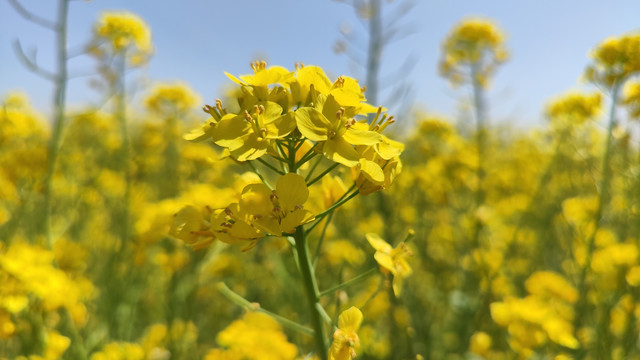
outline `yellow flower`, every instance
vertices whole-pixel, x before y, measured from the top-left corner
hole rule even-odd
[[[133,66],[141,65],[147,61],[153,51],[153,47],[151,41],[151,33],[149,28],[142,18],[129,12],[104,12],[99,19],[94,28],[94,38],[93,43],[90,47],[90,53],[97,57],[109,57],[113,53],[126,55]]]
[[[256,228],[273,235],[281,235],[281,233],[294,233],[296,227],[312,220],[313,216],[310,211],[303,208],[310,194],[303,177],[294,173],[287,173],[279,178],[276,184],[276,189],[272,191],[264,184],[251,184],[245,187],[240,202],[241,211],[245,212],[251,216],[251,222]]]
[[[359,130],[354,128],[356,111],[354,107],[342,107],[333,95],[326,96],[318,94],[312,107],[304,107],[299,109],[294,113],[298,129],[307,139],[318,142],[323,142],[322,151],[324,156],[333,161],[349,167],[356,166],[359,162],[360,156],[352,145],[374,145],[381,141],[381,134],[367,130]]]
[[[640,33],[636,33],[615,37],[611,37],[606,39],[602,42],[592,51],[591,56],[593,60],[593,64],[588,67],[585,73],[587,80],[610,87],[631,75],[640,71]]]
[[[351,307],[340,314],[338,322],[338,329],[334,332],[332,344],[329,353],[329,360],[350,360],[356,358],[356,352],[360,345],[359,339],[357,334],[363,319],[362,311],[355,307]]]
[[[200,103],[200,98],[189,86],[183,83],[176,83],[174,84],[158,84],[151,90],[151,94],[145,99],[145,105],[151,110],[161,114],[166,113],[170,113],[164,115],[173,116],[175,112],[179,112],[188,110]]]
[[[565,119],[577,124],[580,124],[599,115],[601,111],[601,94],[599,93],[586,94],[577,92],[569,92],[551,101],[547,106],[546,114],[551,119],[556,121]]]
[[[493,22],[482,19],[473,18],[461,21],[453,29],[443,43],[443,55],[439,65],[440,73],[451,81],[454,85],[466,81],[478,81],[484,87],[488,78],[498,65],[506,60],[509,55],[504,47],[504,34]],[[474,70],[477,79],[471,79],[466,66],[478,67]]]
[[[262,313],[248,312],[240,319],[233,322],[218,334],[217,338],[217,342],[226,348],[225,350],[219,349],[215,349],[209,352],[205,359],[209,360],[222,359],[255,359],[278,360],[292,360],[296,358],[297,352],[296,346],[287,341],[286,335],[282,331],[278,323],[268,315]]]
[[[413,272],[406,259],[411,253],[406,244],[402,242],[395,248],[394,248],[384,240],[376,234],[368,233],[366,237],[371,246],[377,251],[373,256],[383,271],[391,273],[393,276],[393,290],[395,295],[399,296],[401,292],[403,278],[408,277]]]

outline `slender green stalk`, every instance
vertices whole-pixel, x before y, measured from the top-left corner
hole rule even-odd
[[[315,170],[320,163],[322,161],[323,157],[319,157],[316,161],[312,166],[307,175],[304,180],[308,182],[312,175]]]
[[[117,58],[117,82],[114,89],[116,93],[115,97],[116,103],[115,114],[120,125],[122,145],[120,160],[125,182],[125,192],[121,211],[121,238],[123,245],[128,241],[130,222],[130,205],[132,182],[132,177],[130,159],[130,143],[126,115],[126,90],[125,81],[126,59],[126,52],[123,51]]]
[[[356,190],[356,191],[341,200],[340,200],[335,203],[330,207],[315,217],[316,221],[316,222],[307,229],[307,233],[311,231],[320,223],[322,219],[337,208],[345,203],[354,197],[358,194],[359,194],[359,190]]]
[[[328,340],[322,322],[322,315],[318,309],[320,305],[319,302],[319,293],[318,288],[310,259],[305,233],[303,226],[298,226],[294,235],[296,245],[298,260],[302,277],[302,280],[309,307],[309,313],[314,331],[314,335],[316,346],[317,356],[321,359],[327,359],[328,355],[327,348]]]
[[[330,223],[333,216],[333,212],[328,215],[328,216],[324,226],[317,244],[313,259],[313,265],[315,269],[316,264],[319,257],[321,247],[323,243],[326,233],[328,227]]]
[[[284,172],[276,168],[272,165],[268,163],[268,162],[261,158],[258,158],[257,160],[270,169],[275,172],[281,175],[284,175]]]
[[[44,184],[44,200],[43,209],[44,211],[43,226],[48,248],[52,248],[53,243],[51,228],[52,200],[52,185],[64,124],[66,101],[66,92],[68,76],[67,73],[67,38],[68,4],[69,0],[59,0],[58,9],[58,17],[55,28],[56,34],[57,60],[56,90],[54,100],[54,108],[55,116],[53,124],[53,132],[49,144],[48,152],[49,154]]]
[[[270,316],[283,326],[290,329],[301,333],[305,335],[312,336],[314,335],[314,330],[297,323],[279,315],[262,308],[256,303],[252,303],[245,299],[240,295],[231,290],[225,283],[221,282],[217,286],[219,292],[229,300],[247,310],[259,312],[266,314]]]
[[[378,272],[378,267],[376,266],[353,278],[338,285],[328,289],[320,292],[319,297],[323,297],[331,294],[337,291],[358,283],[365,279],[374,274]]]
[[[335,163],[330,166],[324,171],[319,175],[312,180],[307,183],[307,186],[310,186],[321,179],[324,176],[330,172],[334,169],[339,165],[341,165],[339,163]]]
[[[246,162],[250,165],[250,166],[254,172],[261,180],[263,184],[269,188],[269,190],[273,190],[273,188],[266,180],[261,173],[250,160]]]
[[[613,134],[613,130],[616,124],[615,113],[619,92],[625,80],[621,79],[613,85],[612,89],[610,115],[607,131],[607,136],[602,165],[602,176],[599,189],[598,205],[594,217],[595,225],[587,241],[586,246],[587,244],[585,263],[581,270],[578,281],[579,300],[576,304],[576,311],[574,325],[576,330],[581,327],[588,303],[586,298],[587,296],[588,288],[586,280],[591,263],[595,242],[595,238],[598,231],[609,195],[610,182],[612,177],[611,165]],[[577,359],[583,358],[584,354],[579,353]]]

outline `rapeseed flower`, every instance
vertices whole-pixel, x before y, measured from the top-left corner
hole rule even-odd
[[[402,241],[395,249],[388,243],[376,234],[368,233],[366,237],[369,243],[376,251],[374,257],[383,272],[393,274],[393,290],[396,297],[401,294],[403,278],[407,277],[412,274],[412,270],[407,261],[407,257],[412,254],[407,245]]]
[[[94,28],[94,38],[90,47],[90,53],[99,58],[107,58],[114,55],[125,55],[128,59],[131,65],[136,66],[142,65],[147,62],[153,51],[153,46],[151,40],[151,32],[149,27],[143,19],[133,13],[127,12],[104,12],[98,20]]]
[[[505,36],[501,30],[491,21],[478,18],[471,18],[462,21],[453,28],[442,45],[443,53],[439,66],[440,73],[455,85],[468,81],[476,81],[486,87],[489,76],[494,72],[496,67],[507,59],[508,53],[504,45]],[[468,66],[475,67],[469,74]]]
[[[623,81],[631,75],[640,71],[640,33],[635,33],[614,37],[610,37],[601,42],[591,53],[593,64],[587,67],[585,73],[587,80],[604,86],[610,88],[621,81]]]
[[[251,184],[244,188],[240,204],[240,209],[250,215],[250,221],[253,226],[267,233],[278,236],[284,233],[294,233],[297,226],[307,223],[313,219],[313,215],[303,207],[309,196],[309,191],[303,177],[294,173],[289,173],[280,177],[277,181],[275,190],[270,190],[265,184]]]
[[[357,334],[363,319],[362,311],[355,307],[351,307],[340,314],[338,322],[338,328],[334,333],[333,338],[333,342],[329,351],[329,360],[350,360],[356,358],[356,352],[360,346],[359,338]]]

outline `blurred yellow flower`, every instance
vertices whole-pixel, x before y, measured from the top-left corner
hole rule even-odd
[[[200,98],[187,84],[179,82],[174,84],[164,83],[158,84],[153,88],[145,101],[145,105],[151,110],[166,116],[174,116],[176,111],[177,113],[192,109],[200,103]]]
[[[633,33],[615,37],[610,37],[601,42],[591,53],[593,64],[587,67],[585,73],[587,80],[607,87],[611,87],[631,75],[640,71],[640,33]]]
[[[640,81],[636,80],[627,82],[624,88],[623,97],[623,103],[628,107],[629,115],[632,119],[636,120],[640,120]]]
[[[407,277],[412,274],[412,270],[407,261],[407,257],[411,255],[411,252],[405,243],[401,242],[398,246],[394,248],[377,234],[371,233],[367,233],[366,237],[371,246],[376,250],[374,257],[383,272],[387,272],[393,274],[393,290],[395,295],[399,296],[401,292],[403,278]]]
[[[338,328],[334,333],[333,338],[333,342],[329,351],[329,360],[350,360],[356,358],[356,352],[360,346],[359,338],[357,334],[363,319],[362,311],[355,307],[351,307],[340,314],[338,322]]]
[[[296,346],[287,341],[286,335],[282,331],[278,323],[268,315],[262,313],[248,312],[240,319],[235,321],[228,326],[217,335],[217,343],[226,349],[212,349],[204,359],[208,360],[244,359],[267,360],[292,360],[296,358],[298,352]]]
[[[91,54],[100,58],[108,57],[114,54],[125,55],[133,66],[138,66],[144,64],[152,54],[153,48],[151,41],[151,32],[148,26],[142,18],[130,12],[103,12],[94,27],[94,39],[89,49]]]
[[[455,85],[469,81],[477,81],[483,86],[487,86],[488,79],[498,65],[507,59],[508,53],[504,45],[504,33],[491,21],[478,18],[470,18],[462,21],[454,26],[442,45],[442,57],[439,64],[440,73]],[[475,67],[475,69],[467,69],[468,66]],[[470,78],[473,74],[476,78]]]

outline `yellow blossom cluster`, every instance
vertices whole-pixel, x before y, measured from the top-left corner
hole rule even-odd
[[[591,53],[593,64],[588,67],[585,73],[587,80],[604,86],[610,88],[622,81],[631,75],[640,71],[640,33],[633,33],[616,37],[610,37],[601,42]]]
[[[455,85],[470,81],[477,82],[486,87],[490,77],[498,65],[506,61],[508,57],[508,53],[504,45],[505,35],[492,21],[479,18],[468,18],[455,25],[442,44],[443,54],[439,64],[440,73]]]
[[[187,85],[183,83],[176,83],[172,84],[168,83],[161,83],[152,88],[148,96],[145,101],[145,105],[151,110],[158,113],[171,113],[176,112],[180,113],[193,108],[199,105],[200,99],[198,95],[194,93],[192,89]]]
[[[153,46],[151,40],[151,33],[149,27],[143,19],[133,13],[127,12],[104,12],[98,20],[94,28],[94,39],[89,48],[91,54],[99,58],[108,58],[115,55],[124,55],[133,66],[140,66],[147,62],[153,51]]]
[[[549,340],[566,348],[575,349],[579,347],[579,342],[574,336],[572,323],[573,319],[573,310],[572,306],[578,299],[578,291],[560,275],[552,272],[543,271],[532,274],[526,282],[526,287],[530,295],[524,298],[508,298],[501,302],[491,303],[491,315],[497,324],[507,328],[510,335],[509,343],[515,351],[527,357],[531,356],[537,348],[543,345]]]
[[[213,349],[206,355],[205,360],[231,360],[254,359],[277,360],[294,360],[299,353],[295,345],[287,341],[286,335],[282,331],[278,323],[268,315],[255,312],[248,312],[240,319],[233,322],[229,325],[217,335],[217,343],[224,348],[219,348]]]
[[[602,98],[601,94],[596,92],[591,94],[587,94],[578,92],[569,92],[554,99],[547,104],[546,112],[546,116],[554,121],[565,121],[576,124],[581,124],[590,119],[597,117],[601,112],[602,102]]]

